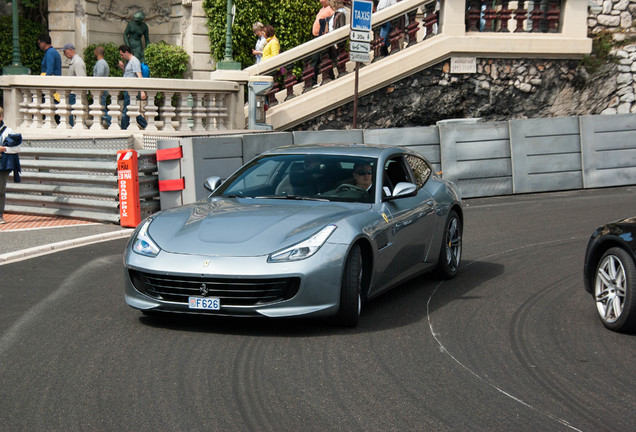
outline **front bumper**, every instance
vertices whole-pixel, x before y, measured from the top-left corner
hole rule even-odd
[[[280,263],[267,263],[267,256],[247,257],[222,257],[178,254],[162,251],[154,258],[139,255],[127,248],[124,262],[125,298],[127,305],[143,311],[159,311],[195,314],[226,316],[255,316],[278,317],[307,316],[333,316],[339,308],[340,289],[343,267],[348,245],[326,243],[314,256],[301,261]],[[263,299],[251,302],[237,301],[226,294],[244,281],[250,288],[255,287],[262,280],[266,286],[270,281],[293,280],[294,288],[290,299],[285,294],[273,300]],[[220,286],[224,286],[224,294],[219,296],[221,303],[221,310],[213,311],[190,309],[187,302],[188,295],[202,296],[195,288],[199,280],[208,286],[211,279]],[[160,280],[187,280],[189,289],[179,291],[185,294],[182,300],[172,296],[163,296],[152,290],[144,289],[140,284],[137,272],[152,276],[157,275]]]

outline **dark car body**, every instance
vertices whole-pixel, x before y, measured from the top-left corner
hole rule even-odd
[[[612,330],[625,331],[632,330],[636,324],[636,307],[634,271],[636,264],[636,217],[630,217],[609,223],[596,229],[590,239],[587,246],[584,264],[584,284],[585,290],[594,296],[604,325]],[[600,296],[597,286],[600,268],[599,267],[605,257],[613,252],[616,259],[621,264],[624,274],[624,284],[626,289],[624,294],[622,316],[620,320],[607,320],[601,315]],[[619,275],[611,279],[616,279],[622,277]]]

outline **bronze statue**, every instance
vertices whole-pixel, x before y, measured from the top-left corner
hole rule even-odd
[[[139,59],[143,64],[144,60],[144,51],[149,43],[148,25],[144,23],[145,15],[143,11],[139,11],[134,14],[134,19],[128,23],[124,33],[124,43],[132,48],[133,55]],[[142,42],[142,36],[145,40],[145,43]]]

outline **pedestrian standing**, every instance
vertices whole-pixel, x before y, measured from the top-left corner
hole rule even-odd
[[[109,66],[105,58],[105,49],[101,46],[97,46],[94,51],[94,54],[97,60],[94,66],[93,71],[93,77],[109,77]],[[109,95],[108,91],[103,91],[100,100],[102,106],[104,111],[104,114],[101,119],[103,125],[107,128],[111,125],[111,117],[108,113],[107,104],[107,100]]]
[[[262,59],[263,61],[273,57],[280,53],[280,45],[279,41],[275,35],[275,30],[273,26],[269,24],[265,26],[264,31],[267,42],[263,50],[263,54]]]
[[[252,27],[254,35],[257,37],[257,41],[255,47],[252,51],[255,56],[256,63],[260,63],[265,45],[267,44],[267,40],[265,36],[263,23],[259,22],[255,22]]]
[[[74,45],[70,43],[66,43],[62,49],[63,53],[67,58],[71,60],[69,66],[69,76],[78,76],[83,77],[87,76],[86,70],[86,66],[84,61],[77,53]]]
[[[86,77],[86,68],[84,60],[76,53],[75,47],[72,43],[67,43],[63,46],[62,51],[65,57],[71,60],[69,67],[69,76],[75,76]],[[69,103],[72,107],[76,102],[76,95],[72,92],[69,96]],[[69,118],[69,123],[72,127],[74,124],[74,117],[72,114]]]
[[[388,21],[381,25],[380,32],[380,37],[383,41],[381,47],[381,56],[388,56],[389,53],[388,48],[390,43],[389,36],[388,38],[391,28],[391,23],[392,22]],[[377,11],[380,11],[397,3],[397,0],[379,0],[377,7]]]
[[[4,111],[0,106],[0,224],[5,224],[6,222],[3,217],[6,200],[6,186],[9,175],[13,170],[14,182],[20,182],[20,176],[21,168],[18,154],[22,140],[21,134],[17,134],[10,128],[4,124]]]
[[[41,34],[38,38],[37,42],[39,49],[45,53],[41,65],[41,75],[54,76],[61,76],[61,57],[59,53],[52,45],[50,36],[46,34]]]
[[[142,76],[141,64],[138,58],[133,55],[131,47],[122,44],[119,48],[120,57],[127,62],[125,66],[122,60],[119,61],[119,66],[123,71],[123,77],[137,77],[141,78]],[[130,104],[130,97],[127,91],[124,91],[124,106],[122,112],[121,128],[126,130],[129,125],[130,120],[127,114],[127,109]],[[148,125],[146,120],[141,114],[137,116],[137,122],[140,127],[144,128]],[[142,98],[138,95],[137,100]]]

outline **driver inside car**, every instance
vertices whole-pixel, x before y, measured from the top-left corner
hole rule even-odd
[[[353,177],[355,181],[356,186],[368,192],[371,190],[372,182],[372,176],[373,172],[371,166],[368,164],[359,162],[354,165],[353,170]]]

